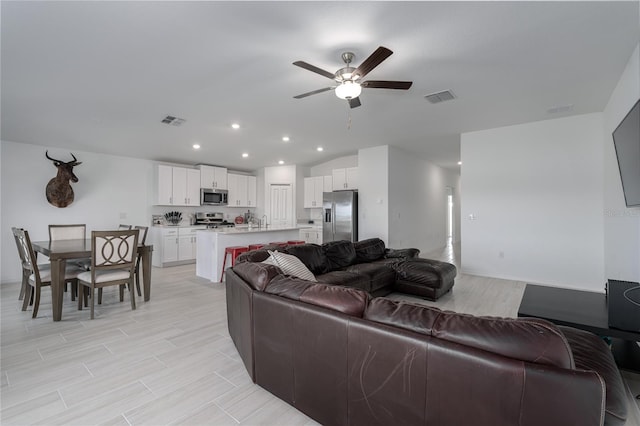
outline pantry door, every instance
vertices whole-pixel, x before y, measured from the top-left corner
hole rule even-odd
[[[293,226],[293,210],[292,189],[290,184],[270,184],[270,212],[269,223],[273,226]]]

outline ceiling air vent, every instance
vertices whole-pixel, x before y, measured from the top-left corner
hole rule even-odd
[[[434,104],[438,103],[455,99],[455,96],[452,91],[448,90],[447,90],[439,92],[426,95],[425,94],[425,98],[431,103]]]
[[[160,121],[163,123],[175,126],[180,126],[187,120],[168,115],[163,119]]]

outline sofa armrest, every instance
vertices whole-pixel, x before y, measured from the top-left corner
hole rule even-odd
[[[412,248],[396,249],[387,248],[385,251],[385,258],[397,258],[408,259],[417,258],[420,252],[420,250],[416,248]]]

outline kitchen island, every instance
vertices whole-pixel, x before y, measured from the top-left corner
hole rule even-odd
[[[305,227],[252,227],[220,228],[200,230],[196,232],[197,241],[196,272],[197,276],[208,279],[214,282],[219,282],[221,274],[225,248],[232,246],[247,246],[251,244],[266,244],[279,241],[298,240],[300,235],[299,230]],[[232,266],[230,255],[226,267]]]

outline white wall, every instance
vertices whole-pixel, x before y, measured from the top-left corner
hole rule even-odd
[[[454,187],[454,194],[459,194],[459,176],[455,173],[444,169],[393,146],[380,146],[360,150],[358,155],[359,183],[359,239],[380,237],[388,247],[398,248],[415,247],[424,253],[446,246],[447,187]],[[459,218],[458,207],[453,213]],[[457,200],[454,205],[459,206]]]
[[[459,196],[459,177],[457,173],[442,168],[395,147],[389,147],[389,246],[397,248],[406,247],[415,247],[420,249],[423,254],[445,246],[447,237],[446,227],[447,221],[447,187],[452,187],[454,195],[454,225],[456,237],[459,236]]]
[[[610,279],[616,279],[639,282],[640,278],[640,208],[627,208],[625,204],[617,161],[612,136],[613,131],[640,97],[640,44],[632,55],[603,113],[604,119],[603,155],[604,167],[604,256],[605,278]]]
[[[334,169],[354,167],[358,167],[358,155],[351,155],[353,156],[348,156],[337,158],[321,164],[316,165],[311,167],[309,176],[328,176],[332,175],[332,170]]]
[[[33,241],[48,239],[48,224],[85,223],[88,231],[102,229],[112,229],[120,223],[139,225],[149,225],[151,217],[149,196],[151,192],[152,163],[146,160],[77,151],[72,152],[82,164],[75,167],[74,172],[80,181],[72,184],[75,195],[74,203],[65,208],[56,208],[48,203],[45,196],[45,188],[49,180],[55,176],[57,171],[50,161],[45,158],[45,152],[48,148],[51,157],[65,161],[72,160],[68,150],[43,146],[1,141],[0,145],[1,159],[1,225],[0,230],[2,238],[1,265],[1,282],[19,281],[21,274],[17,251],[10,227],[22,227],[28,230]]]
[[[596,113],[463,134],[461,138],[462,171],[461,175],[462,203],[462,270],[466,273],[596,291],[604,291],[602,198],[603,180],[602,141],[603,123],[602,114]],[[476,220],[469,220],[469,215],[475,215]]]
[[[390,247],[389,222],[389,149],[388,145],[358,150],[358,239],[362,240],[376,237],[381,239]]]

